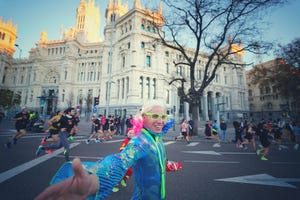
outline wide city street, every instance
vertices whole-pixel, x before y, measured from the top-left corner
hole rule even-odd
[[[205,139],[203,132],[192,138],[190,145],[181,140],[175,142],[174,138],[178,131],[170,131],[164,139],[166,149],[169,160],[183,162],[183,168],[179,171],[167,173],[166,186],[167,200],[218,200],[222,199],[231,200],[258,200],[262,199],[281,200],[291,200],[300,199],[300,150],[293,150],[293,144],[283,142],[287,148],[279,151],[273,143],[271,146],[267,161],[261,161],[259,156],[253,151],[251,144],[247,150],[235,147],[235,144],[229,142],[223,143],[220,148],[213,147],[214,141]],[[45,133],[34,133],[30,132],[9,149],[5,148],[4,144],[8,137],[12,135],[14,131],[13,125],[10,122],[3,120],[0,126],[0,195],[1,199],[10,200],[31,200],[47,187],[52,177],[59,168],[64,162],[63,149],[59,149],[51,154],[42,154],[38,159],[35,155],[35,151]],[[71,145],[70,158],[79,157],[84,161],[95,161],[104,157],[109,154],[117,153],[124,136],[115,136],[113,140],[102,143],[98,143],[92,142],[88,145],[83,141],[88,137],[90,128],[88,122],[81,121],[80,124],[80,132],[75,138]],[[111,195],[108,199],[129,200],[133,189],[133,178],[129,179],[127,187],[120,187],[120,191]],[[228,134],[229,138],[233,138],[233,131],[230,129]]]

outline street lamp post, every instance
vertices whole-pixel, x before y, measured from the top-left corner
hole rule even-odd
[[[15,43],[15,48],[16,46],[19,51],[19,59],[21,59],[22,51],[22,50],[17,43],[16,45]]]

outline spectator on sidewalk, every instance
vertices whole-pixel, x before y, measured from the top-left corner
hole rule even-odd
[[[226,141],[226,137],[227,125],[224,119],[222,119],[220,125],[220,135],[219,133],[221,141],[224,142]]]

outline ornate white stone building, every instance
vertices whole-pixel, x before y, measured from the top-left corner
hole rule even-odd
[[[144,103],[155,100],[166,106],[169,112],[178,117],[187,116],[189,112],[189,105],[180,101],[177,92],[178,83],[168,84],[175,77],[184,77],[189,80],[189,69],[184,67],[173,67],[173,61],[181,57],[178,53],[159,44],[154,44],[153,40],[158,37],[149,17],[149,12],[160,20],[162,15],[162,5],[158,6],[157,12],[151,11],[142,7],[139,0],[135,0],[133,7],[129,10],[127,4],[122,4],[120,0],[113,7],[113,0],[109,0],[105,15],[104,40],[99,39],[100,21],[100,9],[94,5],[94,0],[81,0],[77,9],[77,21],[76,26],[64,31],[63,38],[59,40],[47,40],[47,33],[43,31],[35,47],[31,49],[29,59],[15,59],[7,63],[1,63],[1,87],[6,87],[20,94],[22,105],[46,114],[51,111],[62,110],[69,106],[75,107],[82,113],[91,112],[94,98],[99,96],[99,103],[96,107],[98,113],[126,115],[136,113]],[[242,117],[248,113],[247,93],[245,73],[245,69],[241,67],[236,68],[228,65],[220,68],[213,83],[206,88],[205,94],[201,100],[200,116],[202,120],[215,119],[219,113],[224,119],[234,119]],[[196,78],[201,80],[206,57],[205,53],[201,53],[201,59],[198,64],[196,72]],[[239,59],[242,63],[242,54],[232,59]]]
[[[252,118],[257,120],[263,118],[270,121],[276,120],[282,118],[297,118],[299,114],[299,105],[296,100],[291,96],[283,96],[278,87],[270,78],[276,76],[276,72],[287,68],[280,69],[286,62],[281,58],[276,58],[266,62],[260,63],[252,67],[250,70],[246,71],[246,75],[248,87],[249,107],[249,116]],[[254,82],[257,72],[265,75],[266,79],[262,79],[263,81],[258,82]]]

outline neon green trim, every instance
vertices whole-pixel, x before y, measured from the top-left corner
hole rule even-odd
[[[159,160],[161,171],[161,198],[164,199],[165,197],[165,167],[164,163],[162,159],[161,153],[157,144],[158,139],[160,138],[156,137],[155,138],[156,140],[153,139],[153,138],[147,130],[143,128],[142,131],[142,132],[146,134],[154,144],[157,150],[158,154]]]

